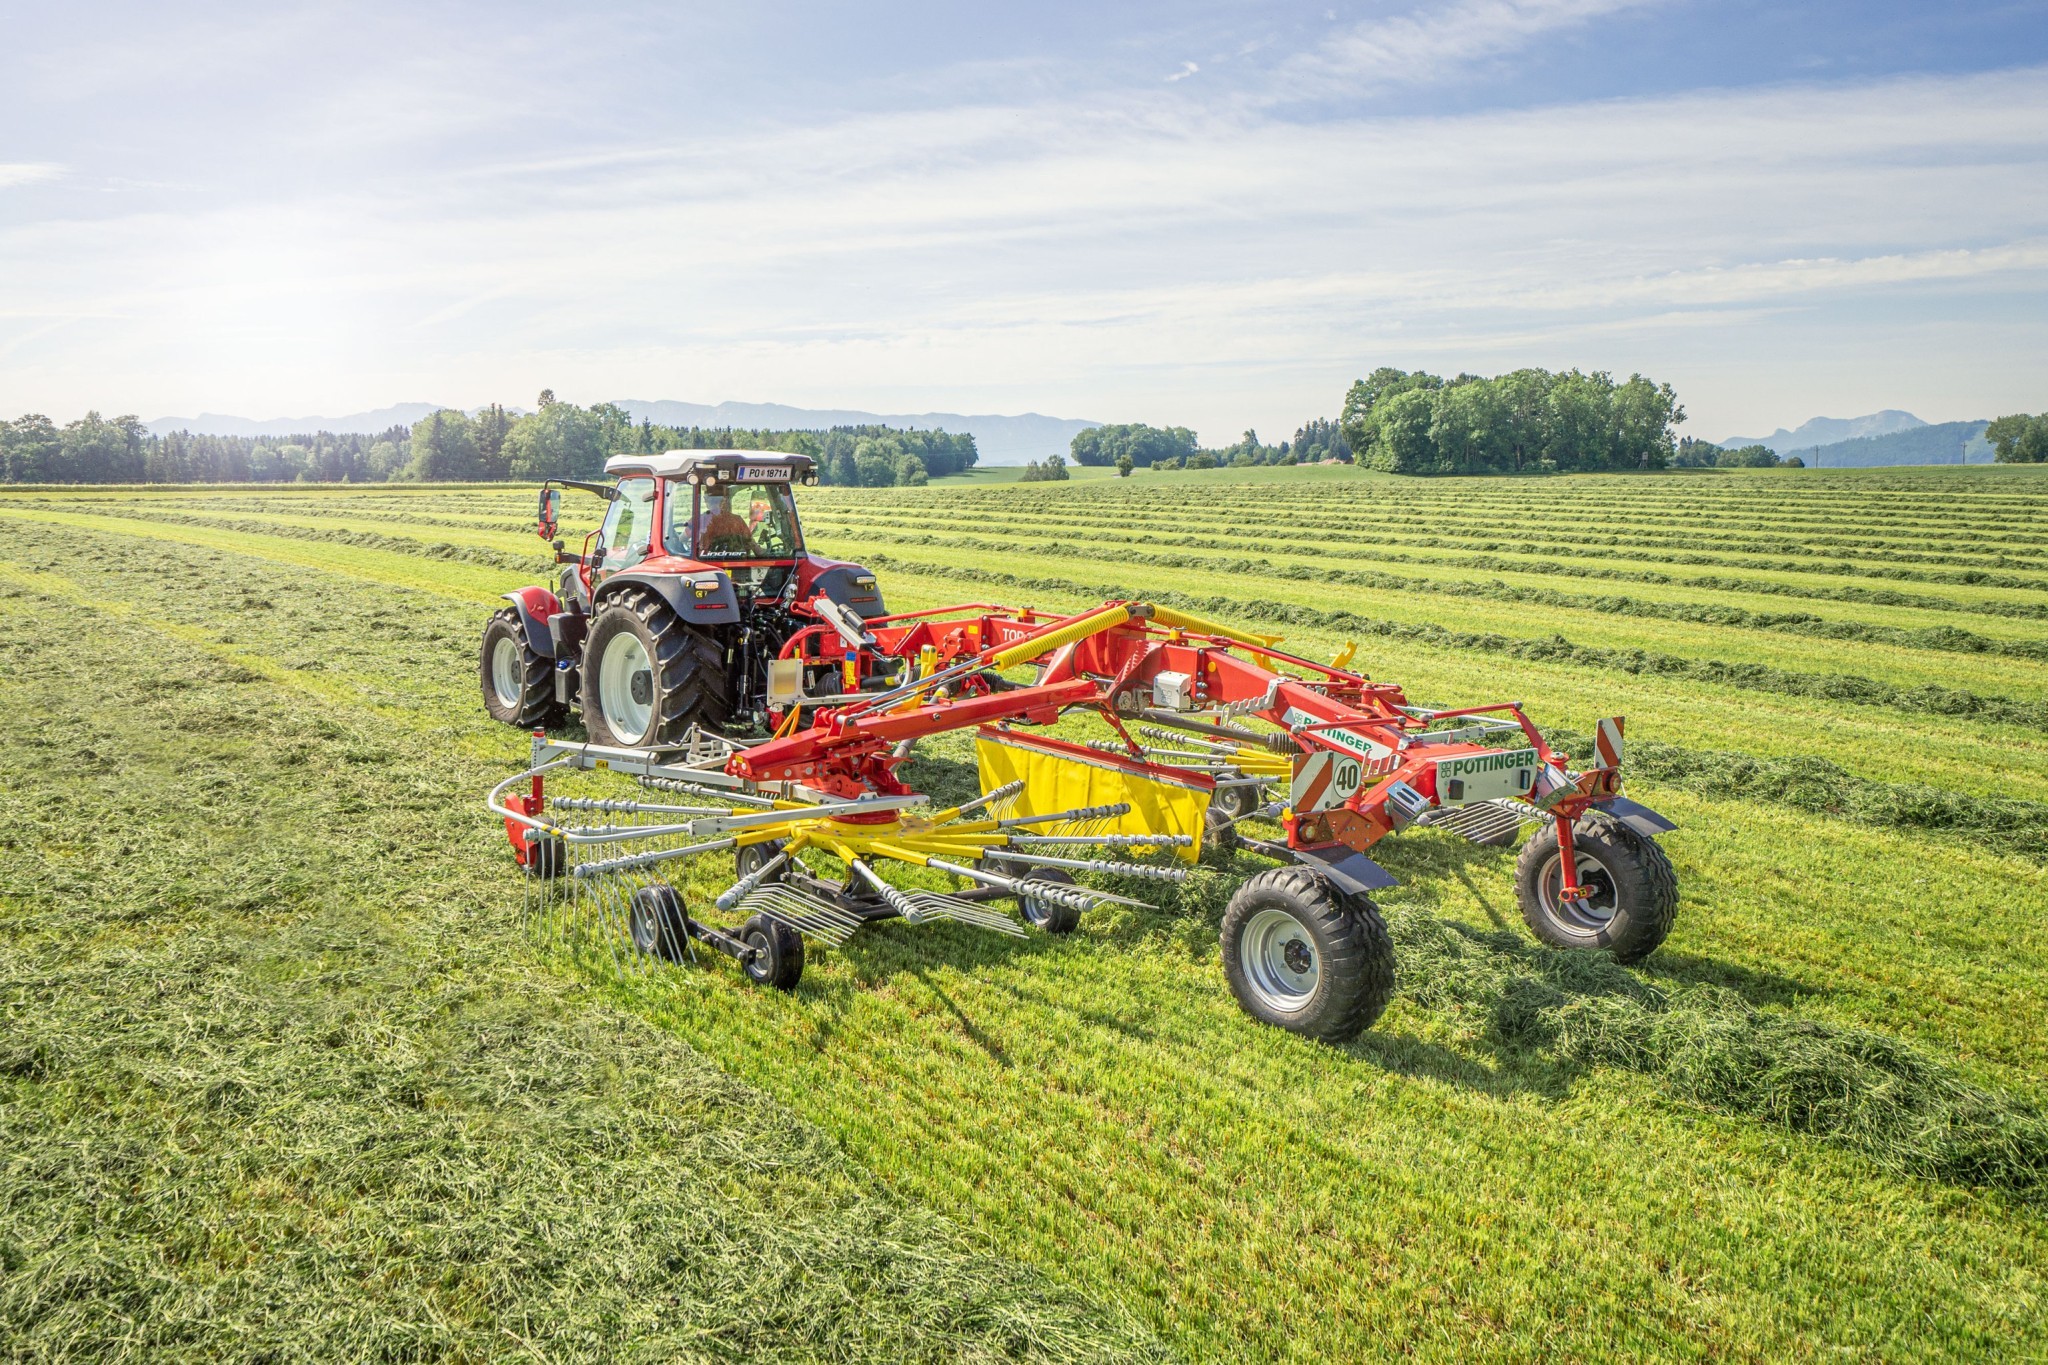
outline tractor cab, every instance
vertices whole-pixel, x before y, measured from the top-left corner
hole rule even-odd
[[[719,450],[679,450],[650,455],[619,455],[607,462],[606,471],[618,480],[592,554],[586,556],[584,586],[591,591],[614,573],[642,567],[658,572],[688,572],[693,568],[714,569],[726,575],[735,594],[745,601],[779,597],[805,551],[792,488],[818,481],[814,463],[808,456]]]
[[[733,450],[675,450],[613,456],[605,466],[614,483],[551,480],[541,491],[536,530],[552,541],[558,529],[561,484],[605,498],[604,521],[574,554],[554,539],[557,561],[565,566],[555,593],[536,586],[507,595],[515,605],[486,628],[484,703],[497,718],[532,729],[579,708],[591,735],[636,748],[674,743],[691,725],[756,727],[828,674],[841,681],[824,689],[858,688],[875,660],[864,623],[886,612],[871,572],[807,551],[792,490],[818,482],[815,462],[806,455]],[[850,649],[861,667],[845,663]]]

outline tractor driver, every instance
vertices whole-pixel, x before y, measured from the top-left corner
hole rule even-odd
[[[757,557],[749,521],[733,509],[735,489],[714,487],[704,490],[698,519],[696,541],[698,554],[746,558]]]

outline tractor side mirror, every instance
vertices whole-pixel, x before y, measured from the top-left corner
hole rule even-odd
[[[545,488],[540,492],[537,522],[537,533],[542,540],[551,540],[557,535],[559,515],[560,491],[553,488]]]

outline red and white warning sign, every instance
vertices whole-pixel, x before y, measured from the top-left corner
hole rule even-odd
[[[1594,766],[1598,768],[1619,768],[1623,762],[1624,744],[1624,717],[1615,717],[1600,720],[1597,724],[1594,738],[1595,758]]]
[[[1330,809],[1340,805],[1356,792],[1364,781],[1366,764],[1363,758],[1347,753],[1319,750],[1298,757],[1293,771],[1290,794],[1290,807],[1298,815]]]

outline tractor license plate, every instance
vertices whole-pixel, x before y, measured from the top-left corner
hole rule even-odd
[[[738,467],[738,482],[790,482],[792,472],[790,466],[774,466],[744,465]]]
[[[1493,799],[1519,797],[1527,794],[1541,764],[1534,747],[1519,750],[1470,754],[1436,760],[1437,801],[1440,806],[1452,806]]]

